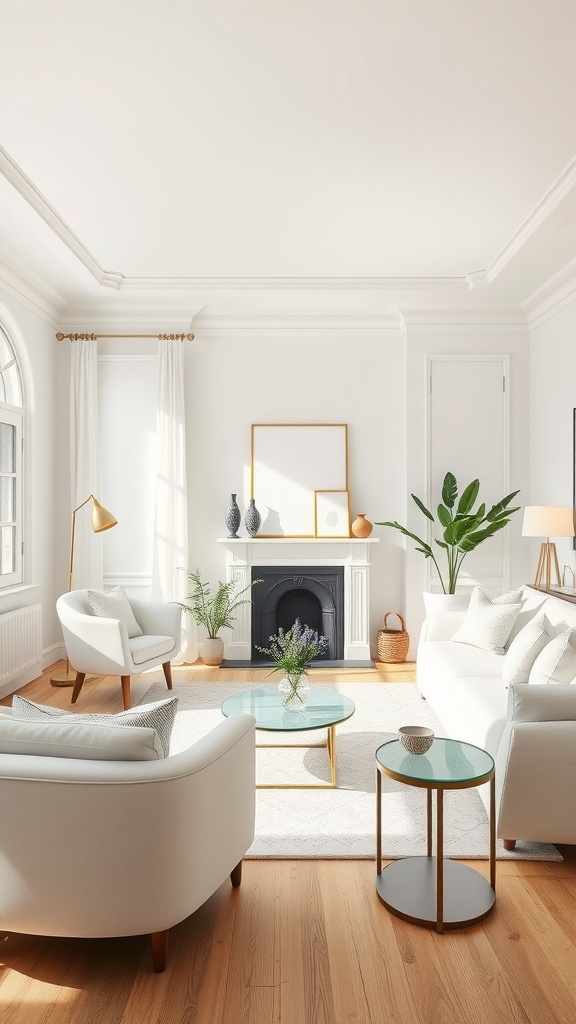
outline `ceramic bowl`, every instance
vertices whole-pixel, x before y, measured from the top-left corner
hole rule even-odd
[[[400,741],[407,751],[413,754],[422,754],[426,752],[432,744],[434,737],[433,730],[427,727],[419,726],[406,726],[398,728],[398,736]]]

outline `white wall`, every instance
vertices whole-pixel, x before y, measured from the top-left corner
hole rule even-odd
[[[576,299],[531,331],[530,352],[530,470],[529,504],[549,504],[572,505],[572,422],[573,410],[576,406]],[[564,563],[575,569],[575,553],[569,538],[557,538],[556,543],[561,572]],[[539,541],[530,541],[532,574],[536,569]]]

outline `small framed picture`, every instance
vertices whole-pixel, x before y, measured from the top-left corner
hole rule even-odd
[[[316,490],[314,494],[315,500],[315,536],[320,537],[350,537],[349,491],[345,490]]]

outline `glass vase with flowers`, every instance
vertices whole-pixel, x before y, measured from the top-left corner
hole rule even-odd
[[[280,627],[277,634],[269,637],[270,648],[257,647],[258,652],[269,656],[275,663],[273,671],[282,671],[284,674],[278,685],[279,694],[283,705],[289,710],[304,710],[307,706],[309,687],[306,671],[313,659],[326,652],[328,648],[328,639],[306,625],[303,627],[298,617],[293,626],[287,631]]]

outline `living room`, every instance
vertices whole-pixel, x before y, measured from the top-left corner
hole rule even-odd
[[[10,3],[2,75],[0,322],[21,368],[24,438],[21,579],[0,589],[0,613],[41,605],[41,642],[32,665],[5,680],[1,698],[30,685],[69,708],[69,691],[50,691],[49,676],[67,658],[55,601],[69,586],[71,512],[70,383],[74,341],[55,335],[97,334],[101,480],[94,493],[119,521],[114,529],[94,538],[86,507],[77,515],[77,586],[119,586],[144,599],[152,594],[157,351],[159,334],[194,335],[182,343],[187,490],[187,565],[215,584],[226,573],[225,513],[234,492],[243,517],[251,495],[251,429],[254,424],[346,424],[349,513],[423,528],[410,493],[433,503],[442,474],[452,469],[462,486],[478,476],[490,502],[517,489],[519,505],[573,505],[576,295],[576,177],[572,45],[576,17],[570,3],[487,4],[480,10],[423,4],[193,4],[191,10],[82,9],[63,0],[49,15],[36,3],[21,10]],[[503,964],[512,978],[503,1003],[483,1003],[485,1019],[571,1019],[569,985],[551,1018],[548,998],[564,969],[559,947],[573,909],[574,872],[568,855],[562,863],[498,861],[503,908],[489,940],[482,927],[439,937],[390,918],[375,899],[372,863],[330,861],[247,861],[241,896],[253,880],[252,900],[233,947],[244,949],[258,932],[256,958],[239,967],[232,1002],[207,1006],[201,952],[221,940],[234,961],[225,890],[178,933],[168,970],[180,975],[187,956],[195,960],[194,991],[205,1016],[192,1017],[182,986],[179,1019],[137,944],[97,941],[103,969],[92,973],[89,949],[38,939],[46,967],[35,971],[33,939],[17,946],[26,965],[18,979],[18,954],[6,955],[14,1021],[93,1019],[87,1001],[74,1002],[73,990],[87,988],[107,1020],[266,1020],[279,1010],[267,1000],[278,981],[264,945],[279,935],[298,964],[292,986],[313,967],[314,1006],[294,1001],[281,1020],[376,1020],[378,1008],[400,1020],[456,1020],[474,1005],[441,967],[449,942],[455,970],[459,944],[499,979]],[[267,912],[299,881],[291,907],[311,946],[340,911],[332,891],[365,909],[375,941],[363,939],[361,916],[349,918],[354,947],[385,970],[388,955],[404,981],[396,1007],[334,989],[325,1004],[322,993],[345,968],[350,946],[331,944],[331,963],[303,958],[288,922]],[[410,665],[424,616],[422,591],[437,587],[428,562],[391,530],[375,525],[370,548],[369,635],[373,658],[384,613],[399,610],[411,636]],[[523,536],[520,512],[500,537],[470,556],[465,582],[497,594],[533,581],[540,541]],[[533,932],[535,913],[543,913],[560,966],[534,980],[551,950],[535,938],[512,966],[516,932]],[[192,628],[175,682],[216,678],[197,662],[197,637]],[[118,680],[108,678],[94,701],[83,693],[84,709],[120,710]],[[82,547],[97,543],[103,577],[83,579]],[[416,1017],[405,965],[418,960],[421,1017]],[[559,567],[576,568],[572,538],[557,537]],[[218,959],[210,953],[209,994],[218,991]],[[482,985],[468,960],[466,982],[479,999]],[[139,1014],[138,984],[157,1010]],[[319,900],[327,905],[306,924],[303,909]],[[67,954],[76,959],[70,987],[65,982]],[[224,682],[248,677],[228,668]],[[523,985],[529,990],[532,1009],[521,1002]],[[435,960],[428,979],[421,958]]]

